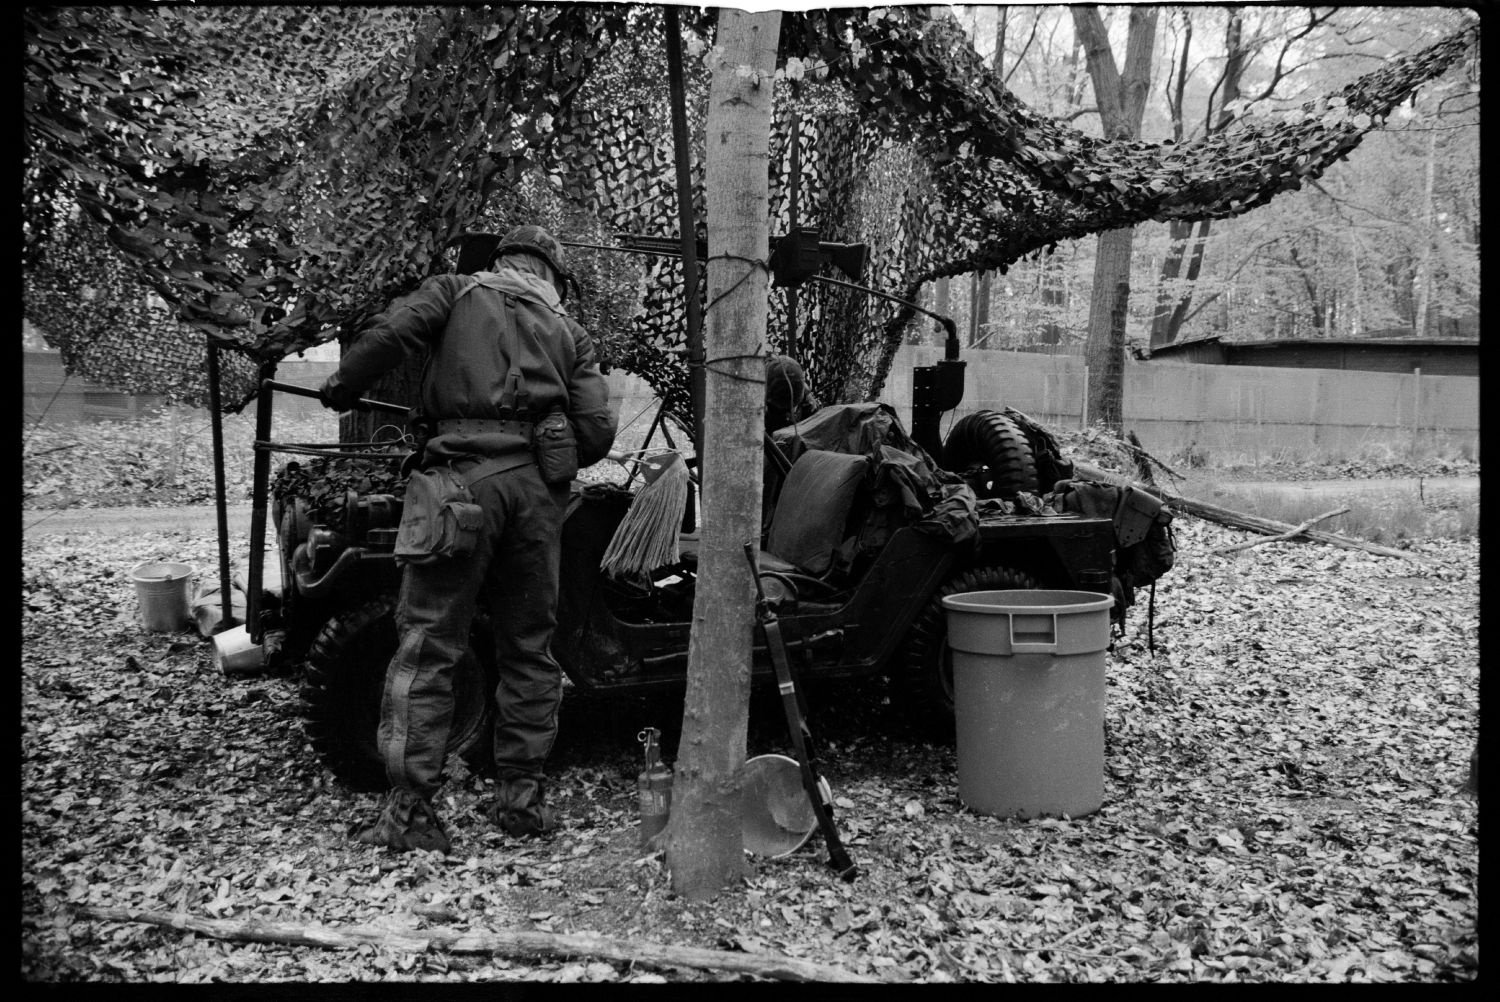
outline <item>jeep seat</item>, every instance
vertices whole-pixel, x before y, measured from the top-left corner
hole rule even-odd
[[[866,456],[808,449],[794,462],[781,489],[760,558],[761,572],[793,573],[822,579],[833,568],[835,552],[846,538],[848,521],[855,497],[868,472],[869,462]],[[688,537],[681,540],[680,549],[685,560],[696,562],[698,539]]]

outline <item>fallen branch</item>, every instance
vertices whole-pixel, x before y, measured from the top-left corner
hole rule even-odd
[[[341,928],[250,919],[238,920],[207,919],[182,913],[166,913],[140,909],[90,906],[82,909],[83,914],[102,921],[146,923],[191,932],[219,939],[350,950],[363,945],[400,952],[417,953],[440,950],[458,954],[564,957],[590,956],[657,967],[685,967],[751,975],[780,980],[820,982],[879,983],[878,979],[834,967],[780,955],[733,952],[607,937],[591,933],[557,933],[509,930],[464,932],[437,929],[394,931],[364,927]]]
[[[1289,524],[1183,497],[1160,488],[1142,484],[1125,477],[1085,463],[1075,462],[1075,475],[1077,479],[1092,480],[1144,490],[1165,502],[1174,510],[1230,527],[1272,536],[1292,531],[1295,527]],[[1383,556],[1396,557],[1422,564],[1430,564],[1429,560],[1416,554],[1387,547],[1361,540],[1308,528],[1303,533],[1307,539],[1343,548],[1368,552]]]
[[[1288,532],[1217,549],[1213,551],[1216,555],[1223,555],[1271,542],[1289,540],[1303,533],[1313,525],[1349,511],[1349,507],[1341,507],[1307,520]]]

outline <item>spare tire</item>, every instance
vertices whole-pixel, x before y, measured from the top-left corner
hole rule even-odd
[[[304,734],[318,757],[340,782],[355,790],[376,791],[389,786],[376,742],[385,672],[398,643],[394,612],[397,597],[387,592],[337,613],[328,620],[309,648],[301,693]],[[454,674],[455,710],[446,753],[450,762],[455,755],[468,758],[472,767],[483,768],[490,748],[492,672],[472,652],[493,650],[488,638],[477,628],[468,652]]]
[[[1036,463],[1026,433],[1011,418],[999,412],[983,410],[965,416],[954,424],[944,445],[943,466],[948,471],[966,476],[980,499],[992,498],[1013,499],[1018,492],[1039,493]]]

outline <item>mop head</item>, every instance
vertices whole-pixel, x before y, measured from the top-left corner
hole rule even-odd
[[[689,472],[680,454],[670,453],[641,461],[645,469],[644,486],[634,496],[631,505],[617,529],[601,561],[601,570],[614,577],[642,577],[661,567],[677,563],[680,559],[679,538],[689,492]]]

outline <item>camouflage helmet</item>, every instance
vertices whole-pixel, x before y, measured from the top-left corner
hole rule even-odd
[[[566,285],[571,277],[564,267],[563,249],[561,243],[541,226],[529,224],[515,227],[503,236],[493,254],[493,260],[509,253],[526,253],[539,257],[550,266],[562,291],[562,296],[566,299]]]

